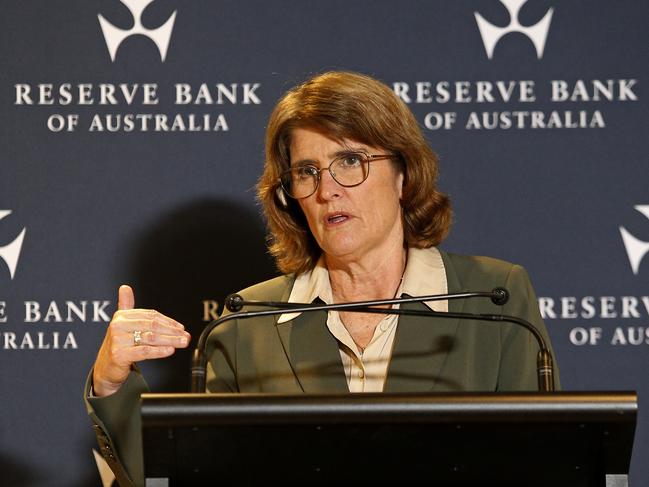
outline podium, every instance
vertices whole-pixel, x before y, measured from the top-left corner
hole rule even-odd
[[[560,393],[375,394],[299,396],[232,394],[143,394],[141,400],[145,477],[146,487],[292,485],[416,486],[626,487],[636,421],[637,399],[635,393]]]

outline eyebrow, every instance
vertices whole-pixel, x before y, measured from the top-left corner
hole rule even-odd
[[[361,153],[368,154],[369,152],[366,148],[356,147],[358,148],[350,147],[339,150],[335,152],[329,156],[329,163],[334,159],[340,156],[353,153]],[[309,165],[317,167],[317,161],[312,159],[303,159],[290,164],[290,167],[299,167]]]

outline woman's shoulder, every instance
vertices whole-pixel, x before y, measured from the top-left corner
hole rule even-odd
[[[449,252],[441,251],[442,257],[447,268],[447,273],[451,271],[464,278],[469,278],[482,281],[487,280],[492,281],[503,281],[508,279],[514,273],[527,274],[522,266],[497,258],[486,256],[457,254]]]
[[[238,292],[246,299],[249,300],[272,301],[287,301],[295,278],[294,274],[289,274],[276,277],[253,285]]]

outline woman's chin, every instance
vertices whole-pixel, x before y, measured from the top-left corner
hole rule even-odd
[[[326,257],[339,261],[347,261],[351,262],[356,261],[363,255],[360,245],[356,242],[344,242],[339,241],[323,246],[323,251]]]

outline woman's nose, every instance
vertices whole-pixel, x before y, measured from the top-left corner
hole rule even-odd
[[[320,178],[318,188],[318,192],[321,197],[325,199],[329,199],[334,198],[340,196],[341,188],[341,184],[337,183],[328,170],[325,169],[320,172]]]

